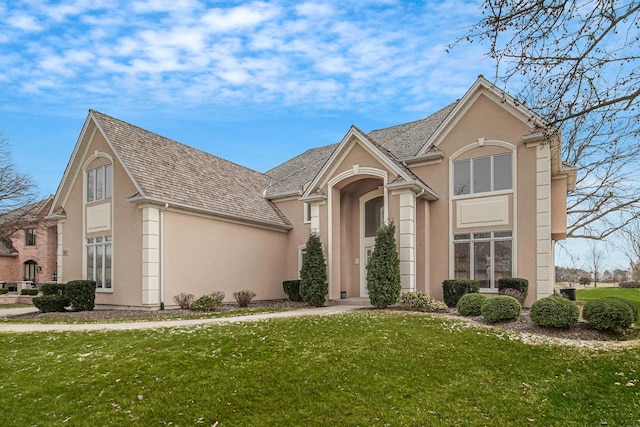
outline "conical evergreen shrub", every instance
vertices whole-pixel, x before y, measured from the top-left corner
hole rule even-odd
[[[313,232],[307,241],[306,252],[300,274],[300,295],[304,301],[308,302],[310,305],[318,307],[324,306],[328,292],[327,275],[326,265],[319,236]]]
[[[400,295],[401,287],[399,260],[395,238],[395,225],[392,222],[379,228],[375,241],[375,246],[367,267],[367,283],[370,303],[377,308],[383,308],[396,303]]]

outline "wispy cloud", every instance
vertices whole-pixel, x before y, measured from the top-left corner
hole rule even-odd
[[[80,0],[61,3],[39,0],[26,2],[12,2],[0,17],[0,27],[9,29],[0,38],[4,64],[0,79],[4,86],[9,82],[12,97],[30,95],[56,97],[71,91],[123,103],[123,93],[130,99],[151,97],[162,103],[182,102],[203,103],[281,102],[317,108],[366,107],[373,104],[396,103],[423,105],[439,94],[448,94],[468,85],[482,69],[478,53],[466,47],[451,55],[444,54],[444,45],[456,36],[456,31],[479,14],[477,3],[429,1],[423,3],[395,1],[369,1],[350,4],[336,1],[216,2],[214,8],[199,0],[142,0],[136,1]]]

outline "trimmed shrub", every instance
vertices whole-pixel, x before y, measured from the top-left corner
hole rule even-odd
[[[304,257],[302,268],[300,274],[300,294],[303,300],[314,306],[319,307],[324,305],[328,294],[327,271],[320,238],[316,233],[311,233],[306,245],[306,254]]]
[[[516,299],[522,305],[523,305],[526,298],[526,296],[521,292],[515,289],[511,288],[506,288],[504,289],[499,291],[499,295],[511,296],[512,297]]]
[[[621,288],[640,288],[640,282],[630,281],[624,281],[626,282],[621,282],[617,285]]]
[[[498,279],[498,287],[500,295],[505,295],[512,296],[523,304],[527,297],[528,293],[528,280],[523,278],[511,277]],[[511,293],[507,293],[507,289],[512,289],[518,291],[521,295],[520,299],[516,295],[518,294],[512,295]]]
[[[9,289],[5,288],[0,288],[0,295],[5,294],[7,294],[9,291]]]
[[[34,296],[38,294],[38,290],[36,289],[21,289],[20,294],[21,295],[23,295]]]
[[[35,307],[39,309],[42,313],[53,312],[64,312],[66,311],[65,307],[69,306],[70,302],[68,298],[60,295],[53,295],[49,294],[38,297],[34,297],[32,301]]]
[[[283,281],[283,288],[284,292],[288,295],[289,300],[297,302],[303,301],[303,300],[300,294],[300,279],[296,280],[289,280]]]
[[[220,305],[220,301],[213,298],[209,295],[204,295],[196,300],[191,304],[190,309],[194,311],[207,311],[205,312],[213,311]]]
[[[92,280],[76,280],[66,283],[65,295],[69,300],[73,311],[93,311],[95,304],[95,298],[96,282]]]
[[[607,297],[604,298],[610,298],[617,299],[623,302],[628,305],[631,309],[633,313],[634,322],[638,321],[639,319],[639,310],[637,305],[633,302],[629,300],[625,299],[621,297],[611,296]]]
[[[465,316],[478,316],[482,314],[481,310],[483,305],[487,300],[487,296],[477,293],[470,293],[462,296],[459,300],[456,307],[457,307],[458,314]]]
[[[499,295],[499,296],[488,298],[486,302],[482,305],[481,310],[482,315],[488,323],[493,323],[505,320],[514,320],[519,317],[521,310],[521,306],[515,298],[503,295]]]
[[[583,318],[588,321],[590,326],[598,330],[619,332],[630,327],[634,321],[634,314],[632,309],[623,301],[619,298],[613,298],[607,297],[596,300],[588,301],[583,308]]]
[[[478,293],[480,288],[479,281],[475,280],[452,279],[443,281],[443,299],[447,306],[452,307],[456,307],[459,300],[463,295],[471,293]]]
[[[370,303],[377,308],[383,308],[396,303],[400,295],[401,288],[399,258],[396,247],[395,232],[395,226],[392,221],[387,224],[379,228],[375,240],[375,244],[373,252],[367,266],[367,284]]]
[[[66,287],[66,283],[61,283],[49,282],[51,283],[47,283],[43,284],[41,289],[43,295],[54,295],[63,296],[65,292]]]
[[[234,294],[233,294],[240,307],[248,307],[248,306],[251,301],[256,295],[257,294],[253,291],[249,290],[240,290],[242,291],[234,292]]]
[[[226,295],[225,292],[221,291],[215,291],[209,295],[220,302],[221,302],[224,300]]]
[[[558,328],[569,328],[577,323],[579,318],[579,309],[577,305],[564,298],[556,296],[550,296],[541,299],[533,303],[530,310],[530,316],[532,321],[536,324],[543,327]]]
[[[400,295],[398,302],[401,307],[408,310],[427,312],[448,312],[448,306],[442,302],[434,299],[427,295],[421,292],[405,292]]]
[[[173,299],[176,304],[181,308],[179,309],[189,309],[193,303],[195,298],[194,294],[181,293],[179,294],[174,296]]]
[[[585,286],[585,287],[589,285],[591,283],[591,279],[588,277],[581,277],[579,280],[579,284]]]

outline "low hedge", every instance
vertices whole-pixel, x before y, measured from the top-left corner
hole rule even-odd
[[[616,332],[620,332],[630,327],[634,321],[634,313],[632,309],[623,299],[614,297],[606,297],[596,300],[588,301],[583,308],[583,318],[588,321],[590,326],[598,330]]]
[[[0,288],[0,295],[5,294],[7,294],[9,291],[9,289],[5,288]]]
[[[32,301],[35,307],[39,309],[42,313],[53,312],[64,312],[66,311],[65,307],[69,306],[70,302],[68,298],[63,296],[57,295],[44,295],[39,297],[34,297]]]
[[[442,282],[443,290],[443,297],[445,304],[449,307],[456,307],[459,300],[463,295],[471,293],[478,293],[480,288],[479,280],[448,279]]]
[[[481,310],[483,305],[487,300],[487,296],[477,293],[470,293],[462,296],[457,304],[457,310],[458,314],[465,316],[477,316],[481,315]]]
[[[290,280],[283,281],[283,291],[287,294],[290,301],[301,302],[303,300],[300,294],[300,279]]]
[[[45,295],[56,295],[63,296],[65,292],[66,287],[66,283],[58,283],[50,282],[42,285],[42,294]]]
[[[70,299],[71,306],[73,311],[92,311],[95,306],[95,298],[96,282],[92,280],[75,280],[67,283],[65,289],[65,296]]]
[[[521,305],[515,298],[503,295],[499,295],[499,296],[488,298],[486,302],[482,305],[481,312],[482,315],[488,323],[493,323],[504,320],[514,320],[520,317]]]
[[[442,302],[434,299],[425,293],[419,292],[405,292],[400,295],[398,302],[399,306],[408,310],[426,312],[439,312],[443,313],[448,311],[448,306]]]
[[[577,323],[579,318],[579,307],[567,299],[555,296],[550,296],[541,299],[533,303],[530,310],[530,316],[532,321],[539,326],[553,328],[569,328]]]
[[[522,294],[522,301],[526,300],[528,293],[528,280],[523,278],[513,277],[507,277],[498,279],[498,289],[500,294],[504,293],[506,289],[514,289]]]
[[[38,294],[38,290],[36,289],[21,289],[20,294],[20,295],[35,296]]]
[[[630,281],[624,281],[626,282],[621,282],[617,285],[621,288],[640,288],[640,282]]]
[[[193,302],[190,307],[190,310],[195,311],[207,311],[205,312],[213,311],[221,304],[220,300],[216,299],[209,295],[204,295]]]

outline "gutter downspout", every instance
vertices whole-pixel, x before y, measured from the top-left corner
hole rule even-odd
[[[160,310],[165,310],[164,297],[164,211],[170,206],[166,201],[164,207],[160,209]]]

